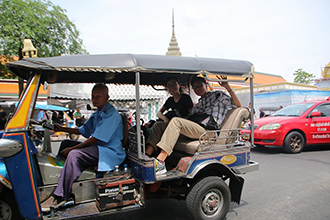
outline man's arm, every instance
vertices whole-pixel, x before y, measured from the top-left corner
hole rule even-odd
[[[231,88],[228,82],[219,82],[219,84],[227,90],[231,97],[233,102],[238,108],[241,107],[241,104],[238,98],[234,92]],[[226,79],[228,78],[225,76],[221,76],[221,79]],[[217,75],[218,79],[220,79],[219,77],[218,77]]]
[[[232,89],[229,87],[229,89],[226,88],[230,95],[233,101],[233,102],[238,108],[241,107],[241,104],[238,98]]]
[[[64,127],[56,123],[54,125],[54,129],[57,133],[59,131],[75,134],[80,134],[79,129],[77,128]]]
[[[74,149],[79,149],[89,147],[95,144],[99,140],[95,138],[91,136],[91,137],[86,140],[85,141],[74,146],[69,148],[66,148],[60,152],[64,155],[67,156],[70,151]]]

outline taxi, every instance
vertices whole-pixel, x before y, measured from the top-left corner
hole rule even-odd
[[[268,117],[257,119],[254,122],[254,144],[258,146],[283,147],[284,152],[293,153],[299,153],[307,145],[330,143],[330,97],[325,100],[309,101],[300,103],[296,103],[288,106],[276,112]],[[250,131],[245,129],[240,132],[249,139]],[[245,127],[249,127],[249,123]]]

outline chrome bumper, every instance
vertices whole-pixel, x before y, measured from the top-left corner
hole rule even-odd
[[[232,168],[233,171],[237,174],[244,174],[250,172],[259,170],[259,163],[254,161],[250,161],[250,164],[241,166],[239,167]]]

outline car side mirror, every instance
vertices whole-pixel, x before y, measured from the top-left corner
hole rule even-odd
[[[321,116],[321,112],[317,111],[316,112],[312,112],[310,116],[311,117],[320,117]]]

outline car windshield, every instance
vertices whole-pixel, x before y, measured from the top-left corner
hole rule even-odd
[[[316,103],[302,103],[300,104],[294,104],[286,107],[280,110],[273,114],[271,115],[274,116],[296,116],[296,117],[300,116],[305,112],[312,106]]]

